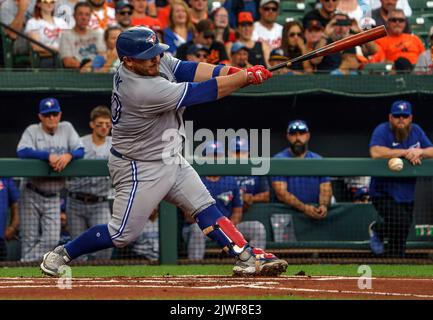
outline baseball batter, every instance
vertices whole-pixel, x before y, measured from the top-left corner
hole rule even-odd
[[[111,180],[107,177],[79,177],[70,179],[67,183],[68,194],[66,202],[66,210],[70,235],[74,238],[78,236],[90,227],[101,224],[108,223],[111,217],[111,212],[108,198],[111,191]],[[111,111],[105,106],[97,106],[90,112],[90,126],[93,132],[80,138],[85,151],[83,159],[108,159],[112,142],[111,136],[109,136],[111,129]],[[85,258],[110,259],[111,257],[112,249],[106,249],[91,255],[85,256]]]
[[[116,44],[117,52],[122,63],[114,77],[112,100],[113,144],[109,161],[109,169],[115,190],[115,196],[112,218],[109,223],[95,226],[64,246],[59,246],[44,255],[41,268],[44,273],[54,276],[59,276],[59,269],[70,261],[84,254],[112,247],[124,247],[138,238],[149,216],[160,201],[165,200],[177,206],[192,216],[204,234],[214,240],[227,252],[237,258],[233,271],[240,275],[279,275],[287,269],[287,262],[258,248],[252,248],[227,217],[222,214],[196,172],[180,154],[185,135],[182,114],[186,107],[217,100],[228,95],[242,87],[252,84],[261,84],[273,75],[262,66],[256,66],[243,70],[221,65],[217,66],[203,63],[181,61],[163,53],[169,48],[166,44],[161,44],[153,31],[144,27],[135,27],[121,33]]]
[[[38,261],[43,253],[59,243],[60,235],[60,192],[65,186],[65,178],[34,178],[24,181],[19,205],[20,211],[22,253],[21,262]],[[58,100],[54,98],[46,98],[41,101],[39,107],[40,124],[33,124],[26,128],[18,144],[17,151],[18,158],[29,158],[47,160],[52,168],[58,172],[62,171],[72,159],[82,158],[84,154],[84,149],[81,144],[78,134],[70,123],[65,121],[61,122],[61,110]]]

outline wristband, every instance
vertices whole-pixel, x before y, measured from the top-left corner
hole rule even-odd
[[[214,78],[220,75],[220,72],[223,67],[224,67],[226,66],[221,64],[216,66],[215,67],[213,70],[212,74],[212,78]]]
[[[236,73],[242,70],[244,70],[236,67],[229,67],[229,69],[227,73],[227,75],[235,74]]]

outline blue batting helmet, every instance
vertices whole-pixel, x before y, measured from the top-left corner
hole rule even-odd
[[[128,57],[145,60],[150,59],[165,52],[169,47],[168,45],[159,43],[158,38],[154,31],[148,28],[140,26],[141,27],[134,27],[122,32],[119,36],[116,43],[116,47],[119,58]]]

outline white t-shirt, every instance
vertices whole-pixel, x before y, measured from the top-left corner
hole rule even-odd
[[[59,48],[60,35],[64,30],[68,29],[68,26],[64,20],[59,18],[53,17],[53,23],[49,23],[48,21],[41,19],[31,18],[27,23],[24,32],[27,34],[31,32],[35,32],[36,31],[39,37],[39,41],[47,46],[58,50]]]
[[[404,10],[404,12],[406,17],[410,17],[412,14],[412,10],[409,4],[408,0],[398,0],[397,3],[396,8]],[[382,6],[380,0],[371,0],[371,5],[372,9],[376,9]]]
[[[89,23],[89,29],[93,30],[97,30],[98,29],[102,32],[109,26],[116,24],[115,14],[115,10],[113,8],[106,6],[107,7],[101,9],[97,11],[93,10],[91,16]],[[106,25],[104,27],[104,20]]]
[[[283,29],[282,25],[278,24],[279,23],[274,23],[273,27],[270,30],[266,28],[258,21],[254,23],[254,28],[252,38],[253,42],[254,41],[266,42],[270,47],[272,49],[278,48],[281,47],[282,33]]]

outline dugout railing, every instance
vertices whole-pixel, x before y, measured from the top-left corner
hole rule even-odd
[[[413,166],[406,162],[402,171],[394,172],[388,169],[387,159],[375,160],[364,158],[328,158],[303,160],[289,159],[270,159],[270,168],[267,176],[330,176],[336,201],[331,205],[327,218],[319,221],[312,221],[300,213],[278,202],[255,204],[244,220],[262,220],[267,232],[267,245],[270,250],[290,260],[301,262],[312,263],[319,261],[347,263],[355,261],[383,262],[385,260],[377,259],[370,253],[367,228],[370,221],[378,217],[371,203],[352,203],[349,198],[344,198],[345,187],[342,182],[342,178],[367,176],[400,178],[405,177],[418,178],[417,189],[424,189],[417,193],[416,201],[422,200],[424,206],[415,206],[415,210],[421,211],[421,215],[416,216],[411,227],[407,245],[408,259],[404,262],[413,263],[430,263],[433,250],[432,226],[433,210],[431,203],[433,192],[430,179],[433,175],[433,160],[424,160],[421,166]],[[109,176],[106,160],[82,160],[74,161],[61,173],[53,172],[46,162],[35,160],[23,160],[3,157],[0,161],[0,176],[17,178],[34,177],[86,177]],[[175,207],[163,201],[159,208],[159,258],[157,263],[166,264],[188,263],[185,253],[185,249],[181,235],[181,216]],[[201,176],[249,176],[256,165],[251,164],[192,164]],[[277,213],[290,214],[296,229],[296,241],[276,239],[269,213]],[[201,263],[223,263],[230,260],[220,254],[220,249],[209,243],[206,250],[206,256],[214,259],[206,259]],[[11,248],[17,250],[17,243]],[[108,263],[121,263],[114,260]]]

